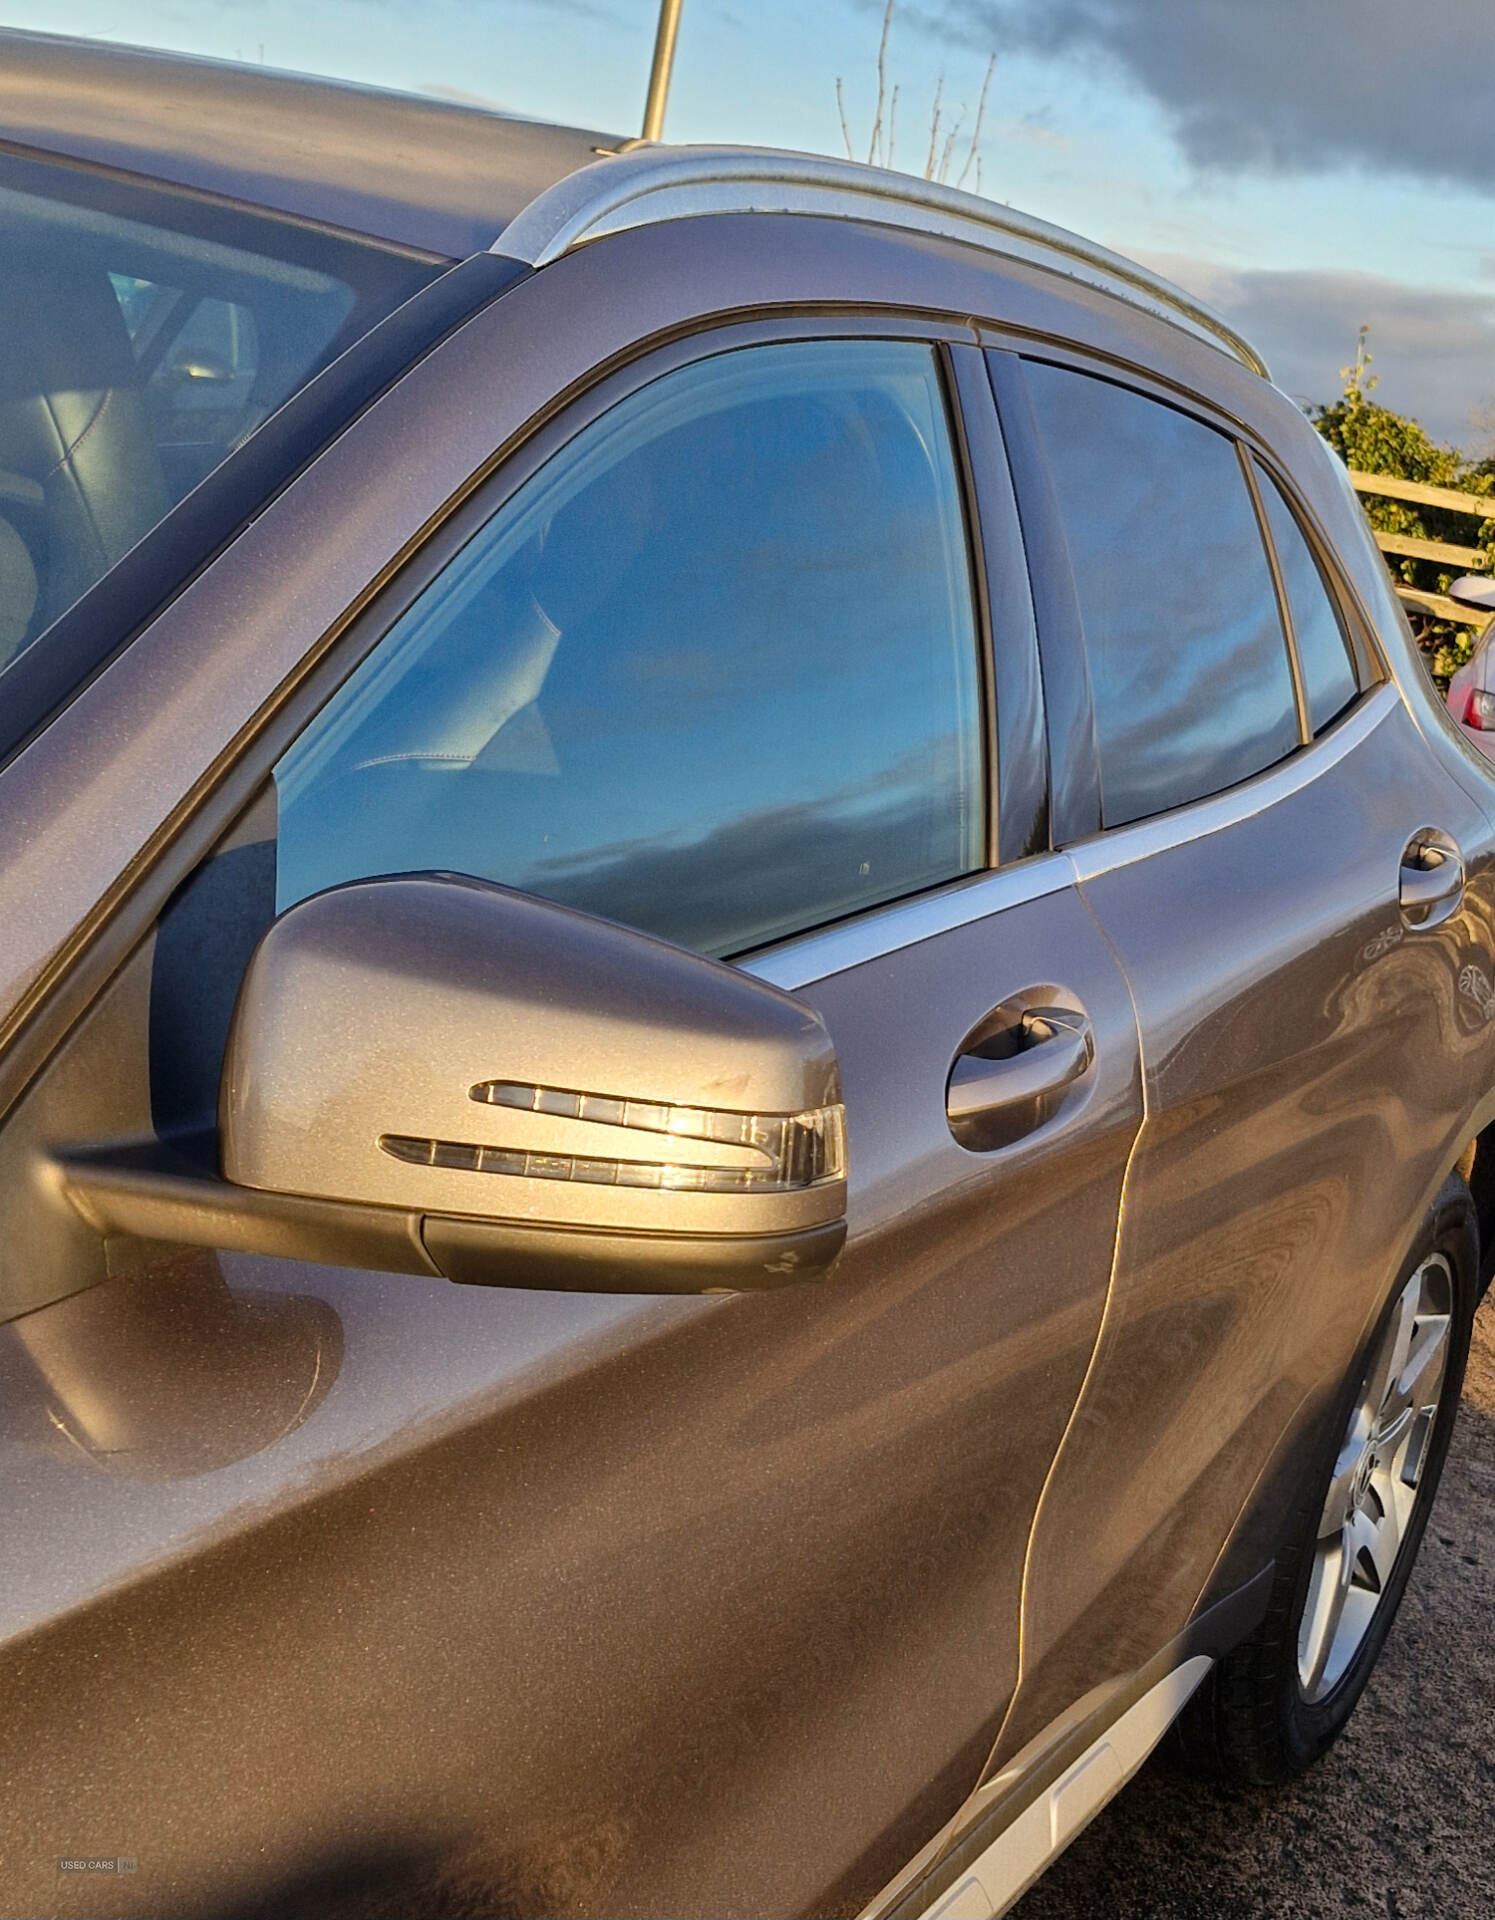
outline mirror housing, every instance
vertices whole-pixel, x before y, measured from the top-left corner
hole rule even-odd
[[[598,1291],[697,1292],[777,1285],[828,1273],[845,1239],[845,1128],[834,1049],[819,1017],[800,1001],[746,974],[622,927],[474,879],[418,874],[343,885],[293,906],[265,933],[247,969],[230,1030],[219,1110],[220,1179],[154,1141],[75,1149],[54,1156],[64,1195],[97,1230],[493,1284]]]
[[[1447,590],[1447,596],[1458,604],[1487,613],[1495,613],[1495,578],[1478,574],[1466,574],[1453,580]]]

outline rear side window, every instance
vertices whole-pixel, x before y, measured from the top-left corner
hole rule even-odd
[[[1114,827],[1213,794],[1263,770],[1292,752],[1300,742],[1292,678],[1268,556],[1234,442],[1191,416],[1097,377],[1030,362],[1026,375],[1066,531],[1077,588],[1093,697],[1104,825]]]
[[[969,552],[936,353],[917,342],[823,341],[744,348],[676,370],[630,396],[583,430],[502,507],[388,633],[275,770],[279,804],[277,909],[338,882],[401,871],[447,869],[509,884],[716,954],[735,953],[969,872],[984,863],[984,779]]]
[[[1273,479],[1258,464],[1256,468],[1258,488],[1281,572],[1303,679],[1311,730],[1316,736],[1356,698],[1358,685],[1343,629],[1318,565],[1299,524]]]

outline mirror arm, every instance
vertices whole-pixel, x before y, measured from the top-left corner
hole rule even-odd
[[[57,1148],[48,1156],[49,1183],[95,1233],[430,1277],[470,1284],[603,1293],[697,1293],[766,1288],[826,1277],[847,1236],[845,1221],[766,1235],[691,1235],[545,1226],[445,1215],[272,1192],[232,1184],[154,1137]]]
[[[397,1209],[282,1194],[235,1186],[157,1138],[149,1137],[54,1149],[49,1157],[53,1184],[84,1221],[104,1238],[123,1235],[146,1240],[439,1277],[420,1240],[420,1215]]]

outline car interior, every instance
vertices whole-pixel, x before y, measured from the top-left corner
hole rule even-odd
[[[8,347],[0,373],[0,671],[39,636],[336,351],[355,327],[362,288],[316,267],[64,198],[50,176],[45,194],[0,185],[0,240],[9,268],[0,292],[0,327]],[[170,210],[174,196],[133,194],[127,198],[159,200]],[[12,162],[6,173],[43,171]]]
[[[911,399],[871,378],[823,394],[819,343],[721,355],[674,394],[668,377],[595,426],[486,526],[398,624],[279,768],[279,910],[322,888],[375,873],[439,869],[470,872],[606,914],[712,953],[742,952],[840,902],[844,911],[956,875],[981,860],[978,753],[949,735],[974,732],[973,659],[961,524]],[[903,684],[893,720],[878,694],[891,678]],[[729,899],[718,882],[725,865],[738,875]],[[806,654],[812,636],[834,668]],[[721,833],[739,837],[728,860]]]

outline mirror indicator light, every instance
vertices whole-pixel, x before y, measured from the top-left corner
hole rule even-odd
[[[757,1114],[663,1104],[492,1080],[472,1087],[470,1097],[481,1104],[628,1129],[684,1141],[703,1140],[752,1152],[756,1163],[739,1167],[556,1153],[389,1133],[379,1136],[380,1150],[407,1163],[476,1172],[614,1186],[717,1193],[803,1190],[844,1179],[846,1164],[844,1107],[838,1103],[793,1114]]]

